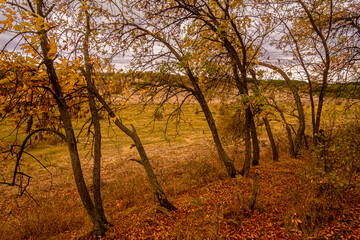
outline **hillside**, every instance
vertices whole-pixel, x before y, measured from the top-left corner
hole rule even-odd
[[[128,159],[137,158],[137,153],[126,136],[111,127],[103,129],[103,158],[102,183],[105,212],[113,225],[104,239],[301,239],[305,238],[322,239],[355,239],[360,233],[360,197],[358,172],[349,170],[358,164],[360,131],[356,121],[351,123],[339,124],[333,135],[333,139],[327,143],[326,160],[333,161],[333,171],[326,173],[322,171],[323,162],[315,153],[324,154],[304,149],[299,159],[290,158],[285,138],[281,130],[281,125],[273,121],[280,154],[280,162],[273,162],[268,141],[264,134],[263,126],[258,126],[261,139],[261,150],[260,167],[251,168],[249,179],[239,176],[233,180],[229,178],[219,160],[212,142],[210,133],[201,112],[199,114],[197,104],[184,105],[185,122],[181,123],[177,131],[174,125],[170,125],[166,136],[170,143],[164,138],[163,123],[167,121],[166,117],[158,116],[157,122],[149,125],[153,116],[154,106],[150,106],[145,112],[133,105],[128,111],[130,122],[137,118],[136,124],[159,180],[172,203],[177,207],[178,211],[170,212],[157,206],[150,186],[141,165]],[[0,229],[0,235],[12,239],[92,239],[88,234],[92,225],[81,205],[73,180],[68,155],[64,154],[65,146],[51,136],[46,142],[34,142],[30,153],[39,157],[47,167],[48,172],[32,159],[25,159],[22,167],[32,174],[31,184],[28,188],[28,194],[18,198],[16,189],[1,185],[1,197],[0,207],[4,221]],[[233,160],[238,170],[242,168],[243,161],[243,143],[224,138],[227,151]],[[83,146],[82,150],[83,168],[89,188],[91,190],[91,161],[88,154],[89,146],[85,137],[80,137]],[[259,174],[259,186],[254,211],[250,211],[249,204],[252,193],[255,172]],[[222,115],[221,107],[214,105],[213,110],[219,122],[230,120],[226,115]],[[220,124],[221,134],[226,135],[226,129],[222,129]],[[356,119],[356,115],[352,118],[349,111],[347,119]],[[102,124],[106,126],[108,120],[104,119]],[[346,175],[348,170],[355,175]],[[337,109],[342,106],[334,104]],[[329,118],[333,115],[324,115]]]

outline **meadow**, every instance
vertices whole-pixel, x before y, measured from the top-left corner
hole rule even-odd
[[[142,140],[155,172],[169,199],[179,209],[171,213],[157,205],[142,166],[132,159],[138,159],[136,150],[132,145],[131,139],[112,125],[105,113],[102,118],[102,188],[105,212],[113,226],[103,239],[356,239],[360,234],[360,211],[359,170],[349,169],[353,176],[334,171],[328,174],[321,171],[321,164],[325,157],[340,171],[349,168],[360,168],[359,151],[360,125],[360,110],[356,100],[336,99],[327,99],[324,110],[323,127],[331,140],[326,147],[326,155],[304,147],[299,158],[293,158],[289,155],[283,124],[277,114],[271,115],[270,121],[280,153],[280,162],[273,162],[264,126],[258,121],[258,128],[261,150],[260,166],[251,169],[249,178],[240,177],[229,179],[218,158],[206,120],[198,105],[191,101],[183,105],[181,114],[168,118],[177,107],[171,103],[156,111],[157,105],[151,104],[146,106],[131,104],[121,111],[120,115],[126,125],[133,124]],[[20,197],[15,187],[0,185],[0,239],[92,239],[88,234],[92,226],[81,203],[74,182],[66,146],[53,134],[42,140],[33,140],[21,164],[21,170],[32,176],[27,193]],[[238,108],[236,103],[213,101],[210,105],[216,119],[225,148],[237,168],[241,169],[243,162],[243,140],[234,137],[234,131],[224,126],[233,120],[232,116]],[[88,188],[91,189],[91,174],[92,168],[91,147],[85,119],[80,119],[75,122],[84,173]],[[253,189],[253,180],[255,172],[260,175],[258,194],[254,212],[248,208]],[[1,139],[5,139],[12,129],[10,121],[2,126]],[[278,100],[283,108],[291,108],[292,102],[286,96]],[[304,104],[307,116],[307,123],[310,123],[310,107],[304,96]],[[0,170],[3,177],[12,176],[11,166]],[[306,126],[307,141],[311,143],[310,125]],[[288,122],[296,124],[296,117],[287,114]],[[26,135],[19,134],[19,141]],[[339,160],[338,154],[343,157],[344,161]]]

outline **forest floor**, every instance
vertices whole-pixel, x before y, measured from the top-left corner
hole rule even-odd
[[[194,183],[194,187],[172,197],[171,200],[178,209],[177,211],[169,212],[160,207],[156,207],[152,201],[128,208],[122,205],[121,200],[117,204],[118,214],[114,219],[114,226],[104,239],[359,239],[360,233],[360,196],[358,192],[354,192],[341,202],[335,204],[329,209],[312,209],[313,213],[300,213],[306,215],[319,214],[316,220],[305,222],[297,214],[299,208],[304,208],[304,211],[311,210],[302,205],[299,198],[305,203],[314,202],[314,208],[323,204],[330,206],[328,203],[317,203],[320,199],[313,198],[309,192],[306,196],[299,196],[302,187],[296,177],[303,166],[303,160],[287,158],[277,163],[270,162],[262,163],[260,167],[253,168],[249,178],[242,177],[230,179],[223,175],[211,180],[205,175],[209,174],[214,177],[214,168],[207,165],[195,179],[203,176],[208,179],[206,183],[198,184]],[[249,204],[252,193],[254,171],[260,174],[259,190],[254,211],[249,210]],[[301,199],[305,197],[314,199]]]
[[[127,178],[119,171],[110,171],[114,166],[105,167],[103,182],[105,210],[114,225],[103,239],[360,239],[360,197],[359,190],[349,189],[341,201],[337,198],[337,202],[329,203],[326,199],[316,196],[299,180],[306,163],[307,155],[297,160],[285,155],[277,162],[271,162],[265,151],[260,166],[251,169],[249,178],[240,177],[229,179],[208,145],[202,152],[202,157],[190,161],[184,160],[172,165],[171,169],[157,165],[159,178],[170,200],[179,210],[170,212],[156,205],[142,168],[138,168],[136,164],[129,161],[128,165],[135,165],[132,170],[128,167]],[[37,197],[37,205],[29,199],[18,201],[20,209],[14,209],[15,220],[19,221],[17,227],[17,234],[3,235],[0,239],[94,239],[86,234],[91,230],[91,224],[82,207],[71,180],[66,184],[56,183],[52,190],[42,190],[43,197]],[[253,178],[255,172],[259,173],[259,190],[253,212],[248,208],[253,189]],[[10,227],[13,222],[10,217]]]

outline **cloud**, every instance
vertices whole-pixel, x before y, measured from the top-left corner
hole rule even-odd
[[[15,39],[11,39],[17,35],[14,33],[9,32],[5,32],[0,34],[0,49],[3,49],[5,46],[7,50],[12,51],[16,50],[17,47],[21,41],[21,36],[17,36]],[[12,42],[9,42],[10,41]]]

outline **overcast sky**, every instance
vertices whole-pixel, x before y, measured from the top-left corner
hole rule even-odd
[[[130,68],[130,64],[132,57],[131,58],[131,53],[124,54],[126,55],[120,54],[119,55],[114,57],[112,62],[117,69],[120,69],[127,70]],[[268,52],[270,59],[269,60],[275,64],[278,62],[278,59],[283,60],[285,60],[289,58],[289,57],[285,55],[279,50],[278,51],[275,47],[268,45],[270,44],[265,44],[265,46],[264,46]],[[3,49],[3,48],[11,39],[11,38],[15,36],[13,33],[5,32],[1,34],[0,35],[0,48]],[[20,39],[21,41],[21,37],[18,37],[12,41],[7,45],[7,49],[10,51],[18,50],[21,48],[18,46]]]

